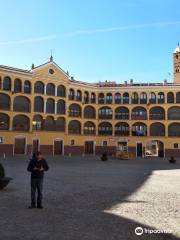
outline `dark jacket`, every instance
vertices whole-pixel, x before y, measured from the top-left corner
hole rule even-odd
[[[28,165],[27,170],[27,171],[31,172],[31,178],[43,178],[44,174],[44,172],[45,171],[48,171],[49,169],[49,167],[45,159],[39,160],[39,162],[36,158],[32,158],[34,159],[31,159]],[[41,167],[45,169],[44,170],[44,171],[43,171],[35,170],[34,169],[35,167],[39,169],[41,169]]]

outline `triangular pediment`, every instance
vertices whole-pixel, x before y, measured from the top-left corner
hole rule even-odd
[[[53,80],[62,81],[68,81],[70,77],[69,76],[65,71],[61,68],[53,61],[50,61],[48,62],[38,66],[33,69],[32,70],[33,78],[36,78],[49,81],[55,79]]]

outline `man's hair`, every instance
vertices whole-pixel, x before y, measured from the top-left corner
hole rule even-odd
[[[36,156],[42,155],[43,154],[39,151],[37,151]]]

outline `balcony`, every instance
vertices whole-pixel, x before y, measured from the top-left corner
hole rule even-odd
[[[84,129],[84,134],[87,135],[95,135],[96,133],[95,129]]]
[[[132,132],[132,136],[147,136],[147,131],[145,130],[133,130]]]
[[[112,135],[112,130],[102,130],[100,129],[98,133],[100,135]]]
[[[81,113],[80,112],[70,111],[69,112],[69,116],[72,117],[81,117]]]
[[[147,115],[146,114],[140,115],[132,114],[131,117],[132,120],[147,120]]]
[[[105,100],[103,99],[99,99],[98,102],[100,104],[104,104],[105,102]]]
[[[69,100],[74,100],[75,99],[74,95],[70,95],[68,96]]]
[[[89,98],[84,98],[84,104],[88,104],[89,102]]]
[[[129,113],[116,113],[115,115],[115,119],[124,119],[128,120],[129,118]]]
[[[75,97],[76,101],[82,102],[80,101],[82,101],[82,97],[81,96],[77,96]]]
[[[115,133],[116,136],[129,136],[129,131],[116,130]]]
[[[91,103],[96,103],[96,99],[94,98],[92,98],[90,99]]]
[[[131,103],[134,104],[138,104],[139,102],[139,100],[137,99],[132,98]]]
[[[100,114],[99,117],[99,119],[112,119],[112,114]]]
[[[149,117],[150,120],[165,120],[165,115],[163,114],[150,114]]]

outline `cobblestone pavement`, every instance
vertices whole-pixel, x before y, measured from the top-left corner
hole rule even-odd
[[[176,164],[170,164],[167,160],[161,159],[142,159],[127,161],[122,161],[111,159],[106,162],[101,162],[97,157],[71,158],[67,157],[59,158],[47,158],[50,166],[50,171],[46,174],[44,184],[44,210],[37,209],[31,210],[27,209],[30,201],[29,173],[26,170],[28,159],[20,157],[18,158],[8,158],[5,160],[0,159],[3,163],[5,167],[7,176],[13,177],[14,180],[9,184],[7,188],[0,192],[0,240],[110,240],[152,239],[173,240],[180,239],[180,161]],[[140,237],[135,234],[135,227],[142,227],[143,231],[152,230],[161,230],[172,231],[168,234],[143,233]]]

